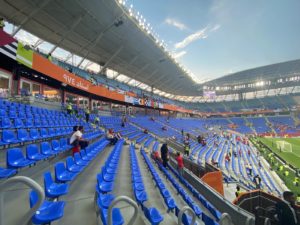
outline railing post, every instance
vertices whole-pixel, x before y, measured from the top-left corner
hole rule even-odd
[[[196,218],[196,216],[193,210],[188,206],[184,206],[180,211],[178,215],[178,225],[181,225],[182,223],[182,217],[185,211],[187,211],[191,213],[192,215],[192,220],[191,224],[195,224]]]
[[[4,190],[10,186],[12,184],[18,183],[22,183],[28,186],[32,189],[36,191],[38,195],[38,202],[25,214],[23,218],[20,222],[20,225],[24,225],[28,224],[34,214],[39,208],[43,202],[45,198],[45,195],[43,190],[41,186],[36,182],[30,178],[29,177],[21,176],[16,176],[7,180],[3,183],[0,186],[0,225],[5,225],[4,219],[4,208],[3,210],[4,202]]]
[[[134,212],[128,224],[129,225],[133,225],[137,218],[138,214],[138,206],[136,202],[135,202],[130,198],[126,196],[118,196],[117,198],[113,200],[108,209],[108,225],[112,225],[113,224],[112,217],[112,212],[114,205],[115,205],[119,202],[123,201],[127,203],[133,207],[134,208]]]
[[[219,224],[222,225],[231,225],[233,224],[230,216],[228,213],[223,213],[221,216]]]

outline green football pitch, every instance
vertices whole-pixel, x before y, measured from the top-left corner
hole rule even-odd
[[[297,168],[300,168],[300,138],[258,138],[271,149],[275,152],[290,164]],[[276,141],[285,141],[291,144],[292,146],[292,152],[280,152],[276,145]]]

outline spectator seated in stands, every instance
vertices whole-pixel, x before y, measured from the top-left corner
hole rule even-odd
[[[113,129],[108,129],[107,133],[106,134],[107,141],[108,139],[110,142],[110,144],[115,145],[116,144],[118,140],[117,137],[115,137]]]
[[[225,161],[229,163],[230,161],[230,157],[228,153],[227,153],[225,157]]]
[[[159,160],[160,162],[160,156],[158,151],[153,151],[152,155],[155,160]]]
[[[144,134],[148,134],[148,132],[149,134],[148,129],[144,129],[143,133],[144,131]]]
[[[115,136],[118,140],[122,139],[122,137],[120,133],[121,132],[116,132],[118,133],[114,133],[114,138]]]
[[[71,143],[69,144],[73,146],[72,151],[73,155],[77,152],[81,151],[80,150],[79,142],[78,141],[76,135],[77,130],[78,132],[78,126],[74,126],[73,129],[73,130],[69,143]]]
[[[80,146],[80,149],[84,149],[88,146],[89,142],[81,136],[83,136],[83,126],[79,126],[77,130],[75,132],[75,127],[74,127],[72,136],[71,136],[70,140],[70,144],[77,147]]]
[[[163,126],[162,129],[163,131],[167,131],[167,127],[165,126]]]

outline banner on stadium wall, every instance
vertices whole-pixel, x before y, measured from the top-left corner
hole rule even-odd
[[[33,50],[29,49],[31,48],[26,48],[20,41],[18,44],[17,51],[16,60],[20,63],[30,68],[32,68],[33,56]]]
[[[127,103],[131,103],[132,105],[134,101],[134,97],[126,95],[125,96],[125,102]]]

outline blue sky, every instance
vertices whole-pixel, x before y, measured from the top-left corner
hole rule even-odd
[[[132,4],[135,11],[139,11],[151,25],[154,31],[159,34],[160,38],[168,44],[167,49],[179,57],[176,59],[183,64],[186,68],[191,70],[200,80],[209,80],[234,72],[269,64],[291,60],[300,58],[300,0],[159,0],[127,0],[126,5]]]

